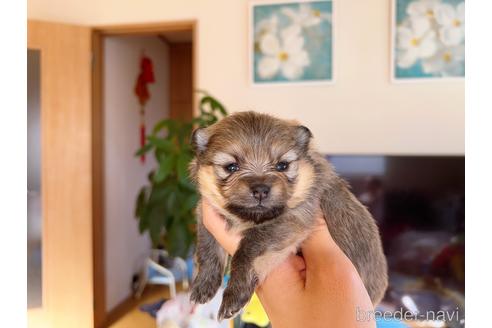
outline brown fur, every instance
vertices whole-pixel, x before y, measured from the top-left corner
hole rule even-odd
[[[196,156],[189,168],[191,175],[198,185],[201,195],[207,198],[228,223],[230,228],[241,233],[242,239],[238,249],[231,262],[231,278],[225,291],[218,319],[232,317],[247,303],[257,285],[270,271],[290,254],[295,252],[303,241],[307,238],[314,224],[314,214],[321,207],[329,229],[335,241],[356,267],[375,305],[382,299],[387,285],[387,268],[378,230],[374,220],[366,209],[349,190],[345,181],[338,177],[328,162],[310,146],[311,133],[308,129],[294,122],[277,119],[267,115],[250,112],[235,113],[208,128],[196,130],[192,138]],[[199,216],[198,221],[198,239],[196,257],[199,270],[192,287],[191,299],[196,302],[203,303],[211,299],[219,288],[224,268],[225,252],[204,227]],[[255,192],[257,185],[267,191],[264,197]],[[278,165],[282,162],[288,163],[286,171],[279,171]],[[237,171],[229,172],[229,164],[237,165]]]

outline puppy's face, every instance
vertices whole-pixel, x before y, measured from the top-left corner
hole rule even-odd
[[[245,112],[232,115],[205,129],[200,129],[194,132],[192,140],[197,156],[191,169],[198,183],[201,194],[243,221],[258,223],[273,219],[281,214],[289,207],[294,207],[302,200],[313,181],[313,168],[305,157],[311,136],[310,131],[304,127],[265,115],[251,112]]]

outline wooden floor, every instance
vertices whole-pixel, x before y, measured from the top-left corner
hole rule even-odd
[[[165,286],[147,286],[140,300],[135,300],[123,311],[123,315],[108,327],[115,328],[156,328],[156,321],[148,313],[142,312],[139,308],[141,305],[155,302],[163,298],[165,299],[169,299],[169,289]]]
[[[169,299],[169,290],[167,286],[149,285],[145,290],[142,296],[139,300],[132,300],[120,310],[117,312],[120,312],[119,318],[113,323],[108,326],[112,328],[156,328],[156,320],[150,316],[150,314],[142,312],[139,308],[141,305],[155,302],[163,298],[165,299]],[[431,326],[413,321],[404,321],[410,328],[431,328]],[[177,291],[183,290],[178,284]],[[231,321],[231,327],[233,327],[233,323]]]

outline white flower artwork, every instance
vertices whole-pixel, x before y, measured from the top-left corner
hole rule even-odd
[[[392,58],[392,78],[397,81],[435,79],[440,78],[459,78],[465,76],[465,4],[463,0],[394,0],[394,16]]]
[[[444,45],[449,46],[456,46],[464,42],[465,34],[465,5],[462,1],[456,8],[448,4],[442,4],[438,9],[436,13],[436,22],[440,25],[439,32],[440,39]]]
[[[311,8],[310,4],[301,3],[297,11],[291,8],[287,7],[282,8],[282,13],[289,17],[291,20],[292,24],[307,28],[313,26],[320,24],[322,20],[326,20],[331,22],[331,14],[327,13],[323,13],[319,10]]]
[[[310,62],[308,53],[306,51],[303,47],[304,43],[304,39],[298,34],[291,30],[284,30],[280,41],[275,34],[265,34],[260,41],[260,49],[264,56],[260,59],[258,67],[258,73],[261,78],[268,79],[273,77],[280,71],[285,78],[292,80],[299,78],[302,75],[304,67],[308,66]]]
[[[327,0],[321,1],[277,1],[270,3],[262,2],[251,6],[252,22],[251,56],[253,84],[281,84],[297,82],[330,82],[332,78],[332,0]]]

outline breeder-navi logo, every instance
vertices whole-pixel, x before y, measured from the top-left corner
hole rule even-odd
[[[403,321],[412,320],[446,322],[457,322],[463,325],[465,321],[464,318],[460,318],[460,313],[458,308],[452,311],[438,310],[440,311],[428,311],[420,313],[416,313],[409,311],[405,311],[402,309],[395,311],[384,311],[372,310],[368,311],[357,307],[356,312],[356,321],[363,322],[372,320],[385,321],[398,320]]]

